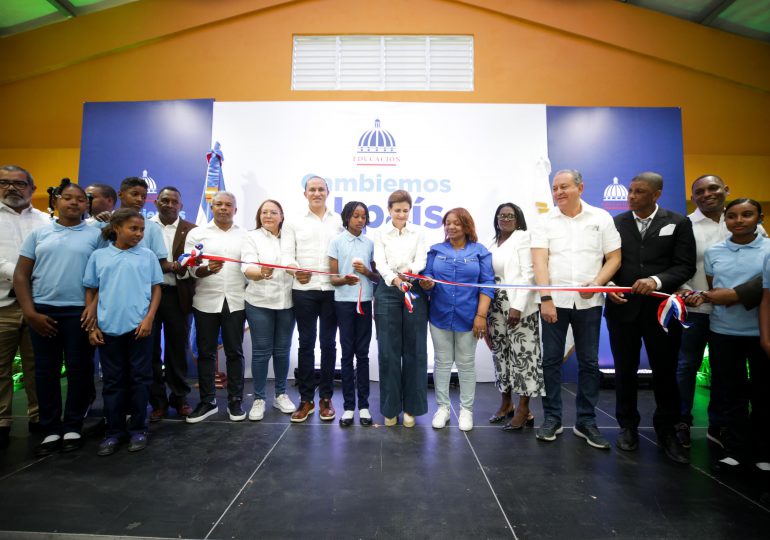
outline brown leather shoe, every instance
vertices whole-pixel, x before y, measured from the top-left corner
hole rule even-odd
[[[150,414],[150,419],[149,417],[150,422],[158,422],[166,416],[167,412],[167,408],[163,407],[158,407],[160,408],[153,409]]]
[[[185,417],[189,416],[192,412],[192,407],[185,401],[184,401],[176,407],[177,411],[177,412],[181,417]]]
[[[327,398],[322,398],[319,403],[320,411],[319,416],[321,420],[328,421],[334,419],[336,414],[331,402],[331,399]]]
[[[309,402],[301,401],[297,409],[291,416],[291,422],[296,423],[300,423],[306,421],[309,416],[314,412],[315,408],[313,400]]]

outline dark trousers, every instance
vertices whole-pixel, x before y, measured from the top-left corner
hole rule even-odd
[[[198,371],[200,399],[211,403],[215,402],[216,394],[215,382],[218,339],[221,328],[222,341],[226,358],[228,400],[242,400],[244,383],[244,360],[242,346],[245,318],[245,310],[231,312],[225,299],[221,313],[207,313],[193,309],[196,331],[196,341],[198,349]]]
[[[299,338],[297,374],[301,401],[313,402],[315,392],[315,343],[320,329],[321,373],[319,389],[319,396],[323,399],[333,397],[333,382],[336,359],[336,342],[337,324],[334,297],[334,291],[309,291],[293,290],[292,295]]]
[[[153,333],[153,382],[150,389],[150,402],[153,409],[164,408],[180,405],[185,399],[191,389],[186,380],[187,374],[187,354],[189,335],[189,316],[182,313],[180,306],[177,287],[162,285],[162,291],[161,300],[154,320]],[[163,340],[163,355],[161,351],[161,329]],[[166,393],[166,384],[171,392],[169,397]]]
[[[576,426],[596,426],[595,406],[598,400],[600,387],[600,375],[598,361],[598,353],[602,308],[597,306],[585,309],[557,308],[557,321],[553,323],[542,322],[543,356],[543,371],[546,394],[542,397],[544,416],[562,420],[561,379],[567,331],[572,326],[578,365],[578,385],[576,399]]]
[[[425,294],[418,287],[416,291],[417,297],[412,300],[414,312],[410,313],[404,303],[404,293],[397,289],[380,283],[376,288],[374,309],[377,334],[380,384],[380,412],[387,418],[394,418],[403,411],[417,417],[428,412],[427,395],[427,331],[428,305]]]
[[[770,361],[760,346],[758,337],[750,336],[734,336],[710,332],[709,336],[711,375],[711,394],[723,408],[726,424],[724,441],[726,453],[739,461],[750,458],[756,461],[770,461]],[[747,360],[749,370],[747,374]]]
[[[137,340],[133,330],[125,334],[114,336],[104,334],[104,345],[99,347],[100,359],[102,368],[104,413],[107,421],[106,436],[124,438],[129,435],[146,432],[147,408],[149,397],[149,386],[152,381],[152,336]],[[126,414],[130,414],[130,423],[126,425]]]
[[[675,424],[680,420],[680,400],[676,374],[682,329],[679,323],[674,321],[669,324],[667,333],[662,329],[657,318],[658,300],[653,298],[646,301],[637,318],[632,321],[619,321],[613,318],[607,318],[607,324],[615,367],[616,397],[616,418],[621,428],[637,429],[640,422],[640,416],[637,408],[638,370],[640,363],[640,354],[643,339],[653,376],[653,386],[656,408],[653,417],[653,425],[658,435],[663,437],[673,433]]]
[[[357,313],[356,302],[350,302],[340,301],[335,303],[341,349],[341,364],[342,386],[344,401],[344,410],[354,411],[356,407],[356,391],[358,400],[358,409],[369,409],[369,350],[372,333],[372,301],[361,302],[363,316]],[[356,360],[356,364],[354,369],[354,355]]]
[[[93,348],[89,343],[87,334],[81,327],[80,317],[84,307],[65,307],[42,305],[35,305],[36,310],[56,320],[57,334],[52,337],[45,337],[37,333],[30,327],[30,333],[35,359],[35,376],[39,405],[40,425],[45,435],[60,434],[70,432],[81,433],[83,421],[90,405],[93,386]],[[67,385],[67,395],[62,417],[61,371],[63,360],[66,367]]]

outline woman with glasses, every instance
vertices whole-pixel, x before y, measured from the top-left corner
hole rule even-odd
[[[486,341],[493,353],[496,385],[502,398],[498,411],[489,419],[490,423],[498,423],[508,418],[503,430],[516,430],[534,425],[534,416],[530,413],[529,404],[530,397],[544,394],[539,328],[539,314],[533,291],[517,289],[497,289],[488,314],[488,325],[489,333]],[[496,283],[529,285],[535,282],[530,247],[530,239],[522,209],[513,203],[502,203],[496,210],[494,220],[495,237],[488,250],[492,253],[492,262]],[[512,398],[512,392],[520,395],[519,406],[515,407]]]
[[[272,356],[275,381],[275,396],[272,402],[273,407],[286,414],[293,413],[296,408],[286,392],[290,344],[294,326],[294,317],[292,297],[292,278],[285,271],[255,264],[249,264],[242,267],[245,277],[249,280],[245,293],[245,309],[251,337],[252,355],[252,375],[254,387],[254,401],[248,416],[251,421],[263,420],[266,403],[266,383],[269,361]],[[267,199],[261,204],[256,215],[256,229],[244,235],[242,246],[242,257],[244,261],[259,262],[281,265],[281,230],[284,219],[282,207],[277,201]]]

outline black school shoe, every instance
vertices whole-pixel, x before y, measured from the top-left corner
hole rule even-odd
[[[62,446],[62,440],[60,436],[56,439],[45,442],[45,441],[38,445],[35,450],[34,453],[36,457],[45,457],[59,451]]]

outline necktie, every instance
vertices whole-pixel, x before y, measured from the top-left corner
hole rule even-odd
[[[646,219],[637,218],[637,220],[640,224],[641,225],[640,230],[640,234],[642,238],[644,238],[651,221],[651,218],[644,218]]]

